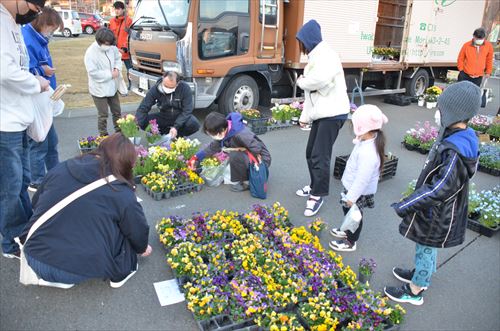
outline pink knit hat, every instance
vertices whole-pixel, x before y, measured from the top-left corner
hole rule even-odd
[[[388,122],[388,119],[377,106],[368,104],[361,106],[356,110],[352,116],[352,121],[355,135],[359,137],[360,136],[370,131],[374,130],[381,129],[383,125]]]

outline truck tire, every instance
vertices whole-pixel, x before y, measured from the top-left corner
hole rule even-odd
[[[424,94],[424,93],[426,89],[429,85],[429,75],[426,69],[419,69],[415,75],[411,79],[407,79],[405,83],[406,93],[406,95],[413,96],[418,96]]]
[[[255,109],[259,103],[259,90],[257,84],[253,78],[247,75],[238,75],[231,80],[220,95],[218,102],[218,108],[220,113],[224,114],[228,114],[231,112],[238,112],[242,110]]]

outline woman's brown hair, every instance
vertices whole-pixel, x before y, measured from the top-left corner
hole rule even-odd
[[[94,154],[99,156],[101,177],[105,177],[110,172],[119,180],[127,182],[132,187],[134,187],[133,170],[137,156],[134,145],[130,141],[130,140],[121,133],[115,133],[102,141]]]
[[[384,134],[382,130],[373,130],[372,133],[376,134],[375,143],[376,150],[380,160],[380,165],[379,170],[381,173],[385,162],[385,149],[386,139]]]
[[[64,28],[64,24],[62,19],[58,12],[52,8],[47,6],[42,9],[41,14],[36,17],[31,23],[32,27],[38,32],[41,33],[43,27],[52,26],[56,26],[62,31]]]

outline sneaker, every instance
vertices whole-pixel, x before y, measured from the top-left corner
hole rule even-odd
[[[420,293],[415,295],[412,292],[409,284],[405,284],[401,287],[385,287],[384,292],[391,300],[402,303],[409,303],[415,305],[422,305],[424,302],[422,294],[424,290],[420,291]]]
[[[311,129],[311,125],[307,124],[309,125],[307,125],[303,127],[301,125],[300,129],[304,131],[310,131]]]
[[[342,239],[346,239],[347,237],[346,233],[338,228],[332,228],[330,232],[331,235],[338,238]]]
[[[15,251],[17,252],[9,253],[3,253],[2,255],[7,258],[12,259],[20,259],[20,251]]]
[[[53,287],[57,288],[66,289],[72,288],[75,284],[69,284],[53,282],[49,282],[42,279],[39,279],[39,281],[38,285],[40,286]]]
[[[309,198],[306,203],[306,208],[304,212],[304,214],[306,217],[310,217],[316,215],[318,212],[323,203],[323,199],[324,198],[320,197],[317,199],[310,197]]]
[[[129,275],[122,280],[118,282],[114,282],[110,280],[110,286],[113,288],[119,288],[125,284],[137,271],[138,269],[138,265],[137,263],[136,270],[132,271]]]
[[[311,191],[311,187],[308,185],[296,191],[296,195],[299,196],[304,197],[308,197],[310,195]]]
[[[351,244],[349,241],[345,240],[341,240],[339,241],[331,241],[329,244],[330,248],[331,248],[336,251],[349,252],[355,251],[356,249],[356,243]]]
[[[249,187],[248,184],[246,184],[242,182],[238,182],[235,184],[231,185],[231,186],[230,190],[234,192],[241,192],[247,190],[248,190]]]
[[[32,192],[36,192],[38,190],[39,186],[39,184],[31,183],[28,187],[28,191]]]
[[[399,280],[406,283],[411,283],[415,270],[415,269],[412,270],[395,267],[394,267],[392,271],[393,271],[393,275]],[[428,288],[426,287],[421,287],[425,290]]]

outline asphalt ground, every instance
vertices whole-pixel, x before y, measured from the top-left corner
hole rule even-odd
[[[142,204],[151,228],[149,241],[154,250],[149,258],[140,258],[139,272],[120,289],[113,289],[104,280],[91,280],[67,290],[20,285],[18,281],[20,262],[0,257],[0,330],[6,330],[182,330],[197,330],[197,325],[184,303],[161,307],[152,283],[174,278],[165,260],[165,252],[158,240],[154,226],[161,217],[174,214],[188,217],[195,211],[215,211],[221,209],[245,211],[253,204],[263,202],[251,197],[248,192],[232,193],[226,185],[215,188],[204,188],[201,192],[155,202],[140,188],[136,193],[144,200]],[[467,229],[465,242],[458,247],[438,250],[438,269],[424,298],[425,304],[419,307],[404,305],[408,312],[401,330],[500,330],[500,234],[489,239]],[[378,265],[371,286],[378,291],[386,285],[400,285],[391,272],[393,266],[413,267],[414,243],[402,237],[398,231],[399,219],[388,205],[400,198],[409,181],[417,177],[426,156],[400,148],[400,143],[405,132],[418,121],[433,120],[434,110],[430,111],[415,105],[404,107],[385,104],[382,97],[370,97],[365,101],[378,105],[388,116],[389,122],[384,129],[387,136],[387,150],[399,158],[397,173],[395,177],[380,184],[376,196],[376,207],[366,211],[364,227],[356,251],[342,254],[344,261],[356,270],[360,257],[373,257]],[[308,133],[296,128],[265,133],[261,137],[272,154],[267,205],[279,200],[289,211],[292,222],[297,226],[305,225],[308,220],[304,215],[305,199],[295,195],[295,190],[309,182],[305,158],[305,149]],[[55,120],[59,141],[60,159],[64,160],[78,155],[77,138],[97,133],[97,120],[94,109],[68,111]],[[340,181],[332,178],[329,195],[318,215],[327,221],[330,228],[341,224],[342,212],[338,202],[341,188]],[[341,131],[334,148],[332,162],[332,172],[334,155],[348,155],[353,148],[351,127],[347,123]],[[479,172],[472,180],[479,189],[490,189],[500,183],[499,178]],[[497,98],[480,113],[494,115],[499,107],[499,81],[491,79],[489,84],[493,87]],[[206,144],[210,139],[201,132],[194,136]],[[324,233],[322,243],[326,248],[331,235]],[[207,110],[195,112],[202,121]],[[134,111],[134,106],[127,106],[123,111]]]

